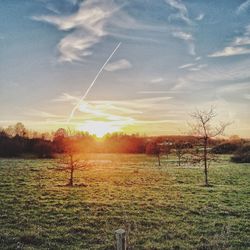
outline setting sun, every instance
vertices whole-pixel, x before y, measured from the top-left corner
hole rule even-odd
[[[88,121],[78,127],[77,129],[80,131],[85,131],[93,135],[95,135],[98,137],[103,137],[105,134],[110,133],[117,132],[121,130],[120,126],[116,125],[115,126],[112,122],[94,121]]]

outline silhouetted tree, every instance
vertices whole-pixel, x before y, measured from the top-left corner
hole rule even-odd
[[[66,139],[67,135],[67,131],[65,129],[61,128],[59,128],[55,133],[53,139],[53,143],[55,152],[58,153],[65,153]]]
[[[66,170],[69,171],[69,181],[67,185],[72,187],[74,184],[74,174],[77,169],[85,168],[90,165],[89,164],[86,160],[87,159],[83,159],[84,148],[82,148],[82,144],[79,138],[72,136],[68,136],[64,138],[64,153],[66,157]],[[70,130],[68,134],[72,133],[70,132]],[[81,153],[83,154],[78,154]]]
[[[14,127],[14,131],[15,135],[22,137],[26,137],[27,135],[27,130],[24,125],[20,122],[18,122]]]

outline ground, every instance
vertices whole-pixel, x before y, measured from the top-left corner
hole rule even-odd
[[[141,155],[100,155],[87,155],[91,162],[91,167],[85,170],[78,170],[75,175],[77,185],[73,188],[65,186],[67,182],[68,174],[62,171],[58,160],[40,160],[0,159],[0,249],[105,249],[109,250],[114,248],[114,231],[120,228],[127,229],[129,249],[250,249],[250,164],[237,164],[231,163],[225,158],[209,168],[209,178],[213,185],[209,187],[203,187],[203,175],[202,168],[188,166],[178,167],[176,163],[168,159],[163,159],[162,167],[157,167],[157,158]]]

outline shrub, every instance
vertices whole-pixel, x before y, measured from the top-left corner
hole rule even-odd
[[[235,152],[235,154],[231,157],[231,161],[238,163],[250,163],[250,144],[246,144],[242,146]]]
[[[222,143],[212,148],[211,152],[217,154],[231,154],[235,152],[240,146],[240,144],[238,143],[228,142],[224,142],[226,143]]]
[[[0,140],[0,157],[15,157],[20,156],[23,150],[23,145],[19,142],[15,140],[12,140],[8,138],[5,138]]]

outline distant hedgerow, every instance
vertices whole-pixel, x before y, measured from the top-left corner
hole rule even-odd
[[[246,144],[240,147],[231,158],[231,161],[238,163],[250,163],[250,143]]]

